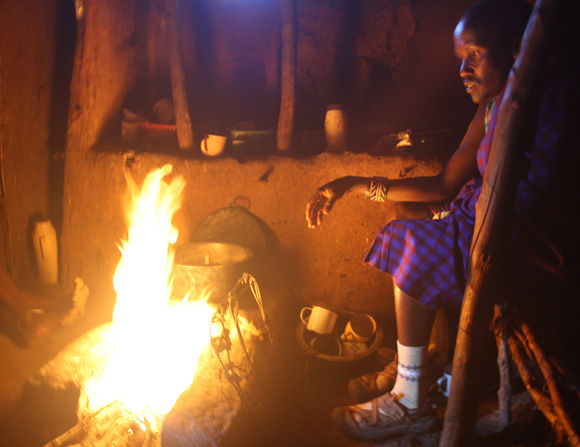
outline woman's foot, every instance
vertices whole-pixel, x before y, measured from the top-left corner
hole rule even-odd
[[[395,383],[397,376],[397,368],[398,364],[396,354],[395,359],[381,371],[364,374],[350,380],[347,385],[349,394],[358,402],[365,402],[382,395],[391,390]]]
[[[389,392],[384,395],[376,398],[363,405],[355,405],[335,408],[332,413],[333,419],[345,433],[354,438],[365,440],[378,440],[404,434],[423,433],[428,432],[433,429],[437,421],[434,408],[426,402],[417,409],[411,410],[402,405],[395,396]]]
[[[25,310],[21,312],[18,318],[18,328],[23,338],[24,342],[27,346],[47,337],[51,333],[59,326],[71,324],[84,315],[86,302],[89,294],[88,288],[80,278],[75,278],[75,290],[72,299],[72,303],[64,310],[45,309],[36,307]]]

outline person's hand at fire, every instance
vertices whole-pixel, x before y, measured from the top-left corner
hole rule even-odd
[[[314,229],[323,222],[323,215],[328,215],[337,200],[348,194],[352,189],[360,184],[368,183],[368,179],[362,177],[346,176],[334,180],[318,188],[308,201],[306,208],[306,217],[308,228]]]

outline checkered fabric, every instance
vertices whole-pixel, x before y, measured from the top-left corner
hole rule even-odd
[[[549,84],[544,95],[536,127],[536,138],[533,146],[525,155],[525,177],[518,185],[515,208],[516,218],[512,239],[512,261],[522,269],[527,269],[535,279],[539,273],[544,281],[551,281],[553,285],[564,282],[569,282],[578,276],[578,253],[580,249],[580,234],[577,229],[577,211],[580,204],[580,178],[579,173],[580,163],[579,148],[580,134],[578,117],[580,98],[578,80],[575,84],[568,73],[557,77]]]
[[[462,302],[468,267],[469,255],[475,220],[475,206],[480,194],[482,178],[474,178],[469,181],[447,208],[451,212],[440,220],[393,220],[378,233],[363,262],[389,274],[401,290],[429,309],[436,309],[445,305],[460,306]],[[544,95],[536,132],[536,139],[532,149],[527,155],[529,167],[526,177],[518,186],[516,208],[521,213],[528,213],[539,208],[542,201],[540,192],[558,176],[555,147],[562,138],[562,123],[566,112],[563,106],[566,93],[562,82],[553,82]],[[488,129],[477,153],[478,167],[482,177],[485,171],[503,91],[497,98]]]
[[[569,170],[561,165],[571,163],[571,159],[567,157],[566,150],[573,150],[577,154],[578,141],[573,145],[568,145],[564,136],[566,129],[566,117],[569,113],[569,103],[567,99],[570,94],[570,83],[563,76],[557,78],[547,89],[543,99],[542,106],[537,123],[535,144],[532,149],[526,153],[526,165],[527,171],[526,178],[519,183],[516,199],[516,207],[519,213],[533,214],[539,210],[546,211],[546,207],[550,207],[550,202],[558,197],[546,197],[551,193],[562,193],[556,189],[562,180],[566,181],[567,175],[560,179]],[[577,171],[579,166],[575,165],[572,170]],[[578,175],[578,172],[570,172],[571,175]]]

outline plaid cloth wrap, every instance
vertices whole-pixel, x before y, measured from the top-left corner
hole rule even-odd
[[[580,204],[580,183],[578,171],[580,167],[580,159],[578,146],[580,139],[579,121],[580,109],[579,83],[568,72],[552,77],[544,93],[536,126],[536,137],[533,147],[525,153],[525,173],[518,185],[515,207],[516,215],[514,230],[512,234],[512,261],[521,268],[529,270],[536,280],[541,277],[545,280],[559,282],[571,280],[579,275],[580,234],[577,229],[577,211]]]
[[[473,178],[465,184],[457,196],[446,208],[451,212],[440,220],[424,219],[394,220],[385,226],[376,236],[363,262],[393,276],[396,285],[404,292],[429,309],[436,309],[445,305],[460,306],[462,302],[468,267],[469,255],[475,220],[475,207],[480,193],[482,182],[481,178]],[[483,175],[486,166],[501,99],[498,95],[486,134],[477,152],[477,160],[479,171]]]
[[[432,309],[447,305],[460,306],[463,298],[475,219],[475,206],[480,194],[482,182],[481,178],[474,178],[467,183],[447,208],[452,212],[440,220],[394,220],[384,227],[377,235],[363,262],[391,275],[400,289],[426,307]],[[569,140],[566,116],[570,115],[567,105],[577,97],[570,94],[570,80],[562,76],[552,79],[543,96],[536,126],[536,134],[533,146],[526,154],[526,169],[522,180],[518,185],[515,208],[517,217],[512,240],[516,242],[512,247],[514,259],[521,259],[521,255],[533,260],[541,249],[533,251],[534,245],[530,243],[530,221],[534,227],[540,221],[553,222],[562,215],[562,210],[574,210],[579,203],[579,195],[578,180],[578,152],[574,145],[566,144]],[[487,132],[477,152],[478,167],[482,177],[485,171],[503,91],[497,98]],[[557,225],[550,224],[531,230],[536,232],[561,233]]]

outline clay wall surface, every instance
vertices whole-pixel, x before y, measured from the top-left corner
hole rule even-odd
[[[30,238],[32,219],[40,214],[47,215],[49,210],[49,127],[55,47],[56,5],[50,2],[32,0],[19,2],[2,1],[0,20],[0,100],[0,164],[2,184],[0,188],[0,265],[18,275],[31,269],[30,250]]]
[[[78,196],[76,175],[93,178],[95,186],[104,183],[111,173],[105,172],[99,182],[93,166],[85,164],[76,174],[76,162],[113,128],[120,138],[121,109],[141,94],[149,103],[170,90],[167,71],[167,49],[161,28],[164,11],[159,0],[83,1],[62,0],[58,2],[3,2],[0,67],[3,195],[2,204],[2,263],[19,274],[34,271],[29,238],[32,218],[42,213],[51,217],[62,239],[66,241],[66,223]],[[394,128],[418,128],[433,117],[432,128],[464,125],[473,109],[457,78],[457,64],[452,53],[450,33],[463,10],[475,1],[387,0],[354,2],[336,0],[316,1],[300,0],[296,2],[298,42],[296,127],[322,130],[326,105],[335,102],[346,103],[353,128],[379,123]],[[278,115],[279,93],[280,14],[279,3],[262,0],[253,3],[222,0],[211,2],[179,2],[184,9],[180,13],[181,43],[194,128],[217,121],[230,126],[236,120],[276,123]],[[65,259],[71,251],[62,247]]]
[[[112,278],[120,257],[119,243],[127,234],[121,200],[126,190],[125,174],[129,173],[140,185],[148,172],[170,162],[174,167],[174,174],[183,176],[187,182],[182,210],[175,215],[174,222],[179,232],[178,244],[190,242],[194,231],[204,217],[217,210],[229,207],[234,202],[246,207],[262,225],[268,249],[252,272],[260,282],[277,284],[276,291],[285,290],[296,306],[320,304],[339,310],[358,310],[376,313],[392,319],[392,284],[388,276],[360,263],[376,232],[391,218],[391,204],[371,202],[352,194],[339,201],[322,226],[314,230],[308,229],[305,220],[305,207],[308,197],[325,182],[342,175],[384,175],[396,178],[404,171],[410,176],[434,175],[441,168],[436,161],[421,161],[409,156],[373,156],[352,153],[326,154],[304,159],[268,157],[240,162],[232,158],[216,159],[187,159],[161,154],[110,153],[90,150],[83,155],[68,160],[67,190],[76,191],[70,198],[62,242],[65,262],[63,272],[70,277],[81,276],[88,284],[92,294],[91,306],[106,318],[111,310],[114,297]],[[265,294],[264,301],[282,298]]]
[[[339,103],[346,105],[354,125],[387,124],[394,129],[412,127],[424,129],[434,129],[467,123],[470,104],[458,76],[459,65],[453,53],[452,33],[460,15],[476,1],[374,0],[353,2],[342,0],[298,0],[296,4],[297,54],[297,82],[296,125],[304,129],[316,128],[323,120],[327,105]],[[230,127],[237,122],[252,122],[260,129],[275,129],[279,112],[280,80],[280,4],[269,0],[246,1],[219,0],[210,2],[180,2],[180,23],[181,43],[189,100],[194,127]],[[155,102],[162,97],[171,98],[166,39],[163,31],[164,3],[159,0],[137,2],[135,20],[135,41],[137,76],[135,87],[127,98],[126,105],[150,117]],[[456,104],[440,113],[444,104]]]

